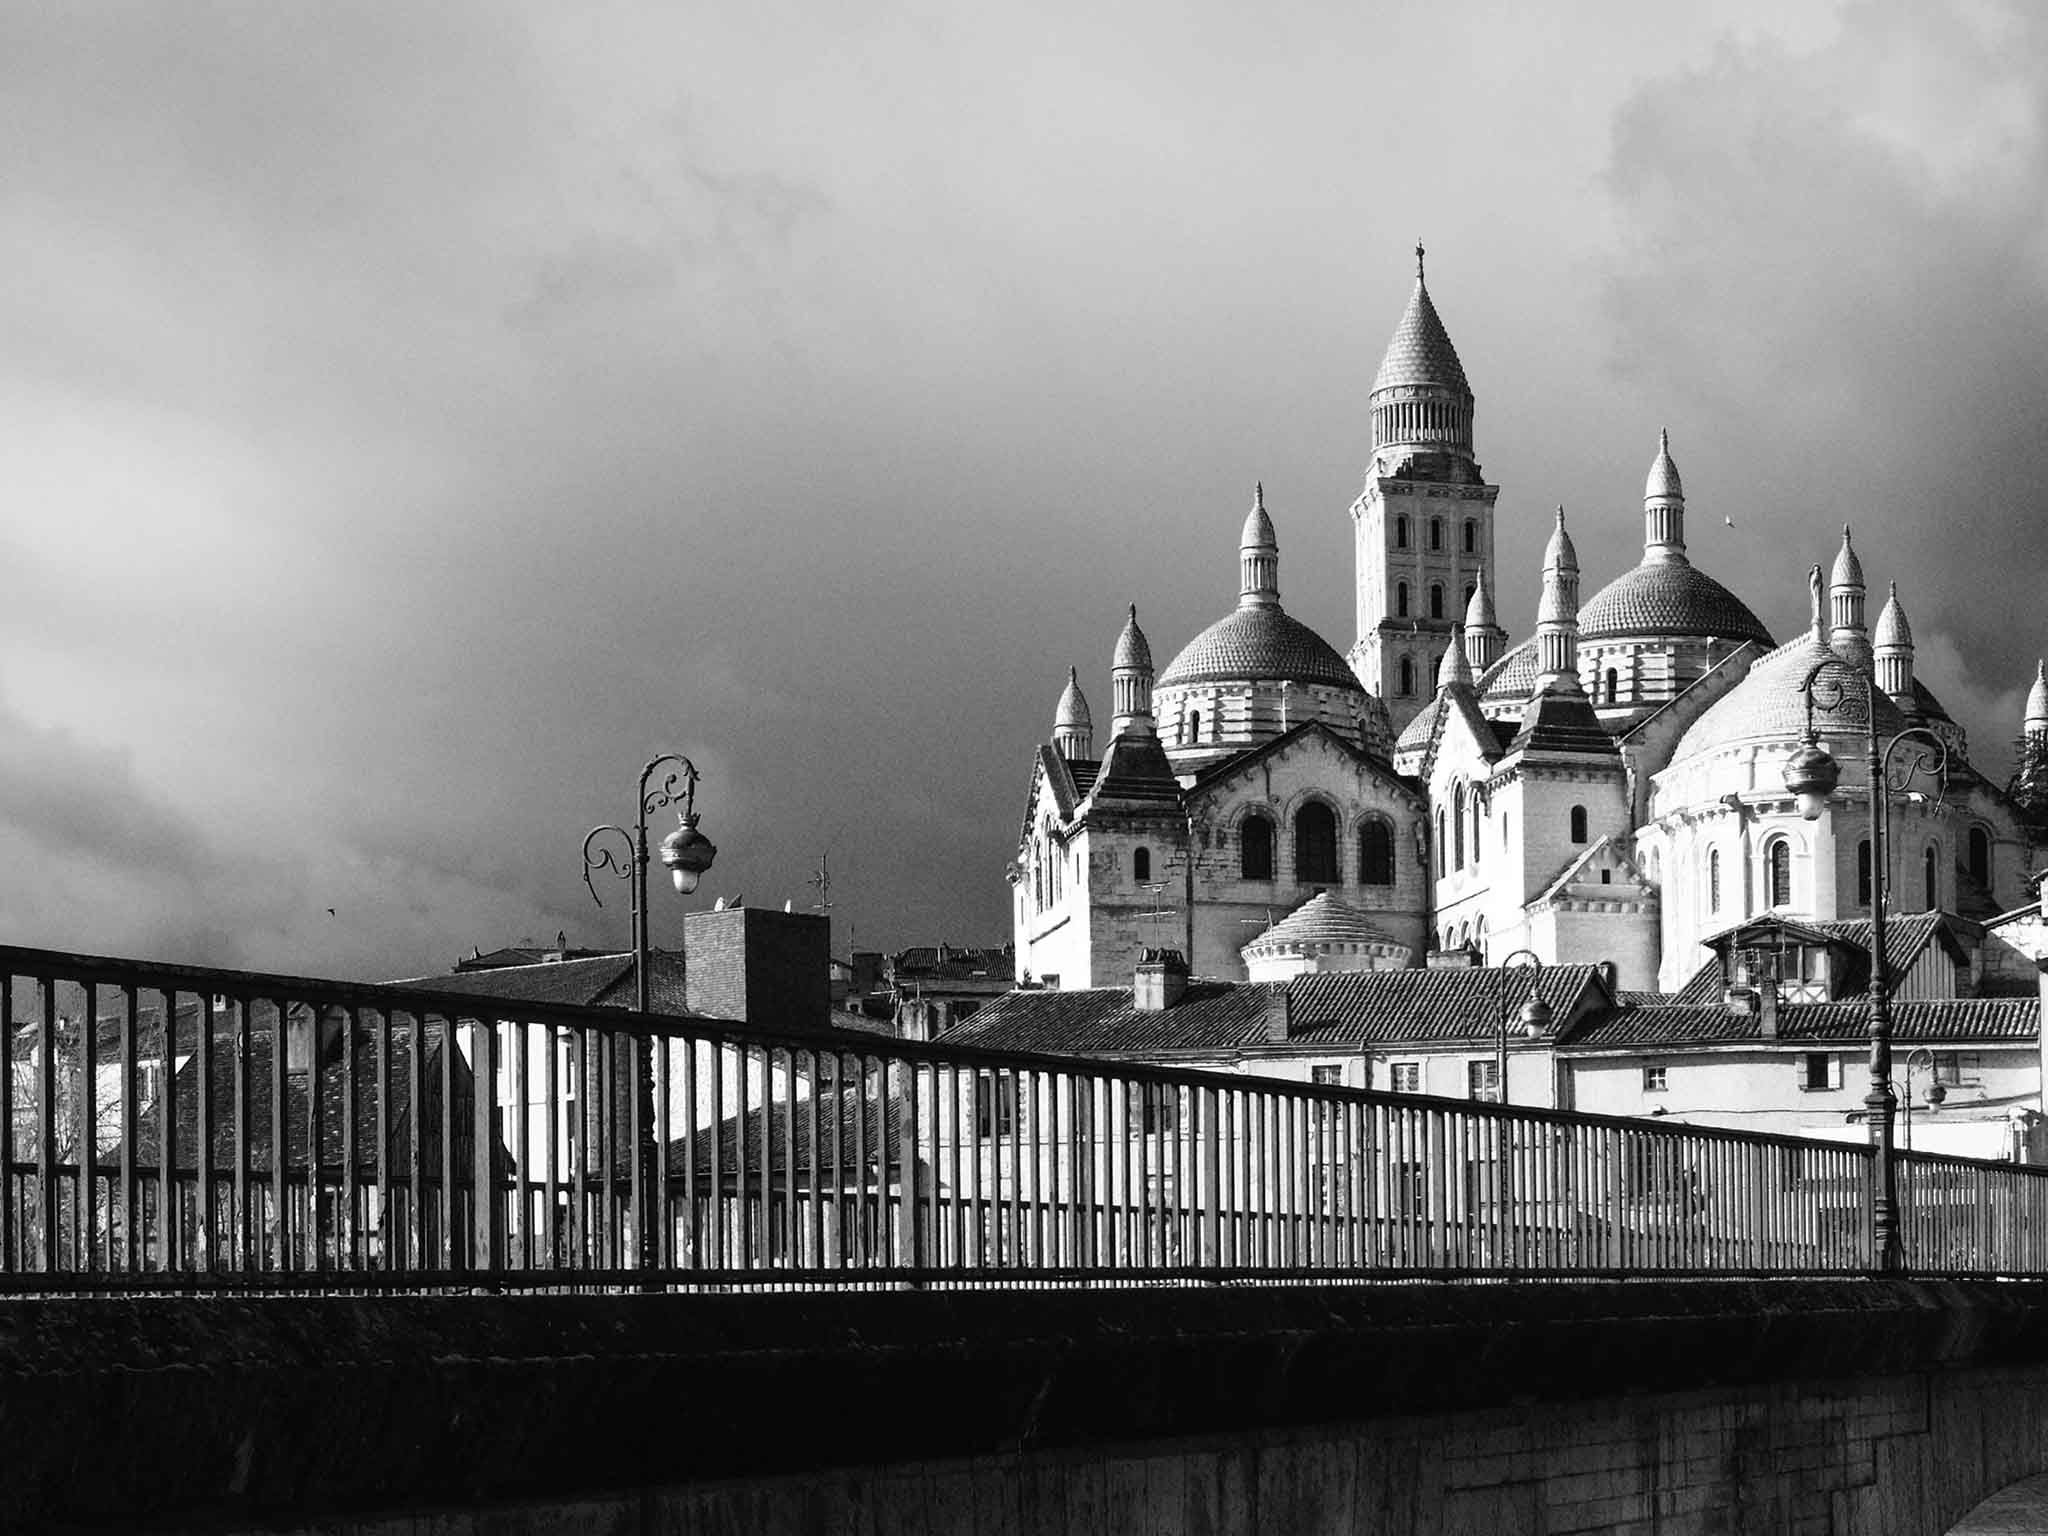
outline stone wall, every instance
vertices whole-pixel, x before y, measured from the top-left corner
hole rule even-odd
[[[31,1300],[0,1303],[0,1393],[10,1428],[9,1476],[0,1483],[0,1529],[72,1525],[355,1533],[527,1531],[1373,1531],[1395,1536],[1536,1532],[1939,1533],[1985,1496],[2048,1465],[2048,1285],[1850,1281],[1660,1282],[793,1296]]]

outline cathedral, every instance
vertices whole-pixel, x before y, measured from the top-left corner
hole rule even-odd
[[[1072,671],[1036,758],[1011,878],[1018,981],[1054,989],[1127,985],[1146,950],[1180,950],[1197,976],[1273,981],[1315,970],[1395,970],[1453,957],[1483,964],[1526,949],[1548,964],[1607,964],[1620,990],[1675,993],[1702,967],[1705,940],[1763,916],[1826,924],[1869,916],[1874,888],[1864,741],[1873,710],[1880,739],[1917,726],[1944,750],[1899,753],[1887,803],[1890,909],[1979,920],[2023,906],[2047,832],[2026,765],[2048,763],[2048,679],[2038,672],[2022,721],[2018,787],[1996,786],[1971,766],[1965,732],[1914,673],[1912,631],[1894,583],[1873,625],[1863,565],[1846,527],[1830,571],[1812,570],[1810,626],[1781,641],[1687,553],[1685,494],[1667,435],[1658,442],[1644,487],[1642,559],[1582,601],[1580,563],[1561,508],[1543,557],[1535,634],[1514,645],[1495,619],[1494,513],[1498,494],[1475,458],[1474,394],[1426,286],[1418,247],[1416,283],[1370,389],[1371,460],[1351,511],[1356,553],[1357,637],[1346,657],[1283,608],[1277,530],[1258,491],[1239,536],[1237,605],[1157,671],[1134,606],[1112,652],[1109,731],[1098,756],[1092,714]],[[1840,788],[1815,816],[1786,788],[1785,766],[1811,737],[1842,765]]]

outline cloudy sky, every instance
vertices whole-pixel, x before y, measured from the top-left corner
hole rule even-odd
[[[1366,391],[1426,241],[1432,290],[1476,387],[1480,454],[1501,495],[1502,620],[1526,632],[1549,507],[1567,505],[1592,590],[1636,559],[1643,471],[1666,424],[1689,491],[1694,554],[1784,635],[1803,622],[1806,571],[1853,521],[1873,584],[1899,580],[1929,679],[1997,761],[2047,632],[2041,531],[2048,439],[2048,11],[1999,3],[1157,4],[403,4],[3,3],[0,13],[0,935],[14,942],[355,977],[416,975],[520,937],[624,944],[625,903],[589,904],[577,849],[590,824],[628,817],[640,763],[673,746],[703,767],[702,824],[722,850],[704,893],[808,902],[807,876],[830,850],[838,945],[1000,941],[1027,767],[1070,663],[1106,719],[1108,656],[1126,601],[1136,601],[1161,664],[1234,598],[1236,532],[1257,478],[1280,529],[1286,602],[1342,649],[1354,639],[1348,513],[1367,454]],[[672,939],[681,904],[661,894],[656,939]]]

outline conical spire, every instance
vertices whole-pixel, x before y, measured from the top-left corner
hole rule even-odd
[[[1417,246],[1417,281],[1377,371],[1370,395],[1374,451],[1399,445],[1434,454],[1448,453],[1469,461],[1472,454],[1473,398],[1459,357],[1432,303],[1423,274],[1421,245]]]
[[[1908,619],[1898,596],[1896,582],[1889,583],[1887,600],[1873,632],[1873,645],[1878,648],[1902,645],[1911,648],[1914,642]]]
[[[1537,617],[1537,640],[1539,688],[1559,692],[1577,692],[1580,688],[1577,672],[1578,603],[1578,569],[1576,553],[1564,522],[1564,509],[1559,506],[1556,525],[1545,554],[1543,590]]]
[[[1112,669],[1141,669],[1149,673],[1154,669],[1148,641],[1138,623],[1135,603],[1128,606],[1128,620],[1119,635],[1112,658]]]
[[[1489,589],[1484,568],[1477,573],[1473,592],[1467,607],[1463,622],[1467,631],[1477,628],[1494,628],[1497,624],[1495,608]]]
[[[1152,709],[1154,670],[1149,645],[1138,622],[1133,603],[1114,650],[1112,668],[1113,706],[1113,735],[1153,735],[1156,730]]]
[[[1422,247],[1418,244],[1417,273],[1414,289],[1394,332],[1374,380],[1373,394],[1386,389],[1433,386],[1469,396],[1470,390],[1460,359],[1435,309],[1426,286],[1422,264]]]
[[[1554,529],[1545,549],[1543,560],[1546,600],[1552,574],[1558,576],[1561,589],[1569,599],[1572,614],[1575,621],[1579,602],[1579,565],[1574,544],[1566,528],[1564,507],[1557,507]]]
[[[1473,686],[1473,673],[1466,653],[1462,626],[1454,624],[1451,631],[1450,642],[1439,663],[1437,679],[1438,693],[1454,685]]]
[[[2048,664],[2037,661],[2037,674],[2028,695],[2025,708],[2024,725],[2028,735],[2048,734]]]
[[[1647,477],[1645,491],[1645,561],[1681,562],[1686,561],[1684,527],[1684,496],[1677,468],[1670,454],[1668,430],[1660,429],[1660,445]]]
[[[1254,502],[1243,526],[1240,543],[1241,582],[1239,608],[1277,606],[1279,601],[1277,573],[1278,559],[1277,535],[1264,506],[1263,487],[1260,483],[1255,486]]]
[[[1077,670],[1070,667],[1069,678],[1057,704],[1052,740],[1055,749],[1061,757],[1069,759],[1086,759],[1092,757],[1092,718],[1087,704],[1078,684]]]
[[[1861,562],[1853,548],[1850,527],[1844,525],[1842,546],[1834,563],[1830,584],[1830,601],[1832,621],[1829,637],[1830,647],[1855,666],[1868,668],[1872,660],[1871,644],[1865,617],[1866,590]]]
[[[1477,574],[1472,595],[1468,603],[1463,622],[1464,646],[1470,666],[1475,675],[1483,672],[1497,660],[1504,645],[1505,633],[1499,627],[1486,573],[1483,567]]]
[[[1904,711],[1915,714],[1913,675],[1914,645],[1909,624],[1894,582],[1889,585],[1888,597],[1875,628],[1873,639],[1873,666],[1878,685]]]

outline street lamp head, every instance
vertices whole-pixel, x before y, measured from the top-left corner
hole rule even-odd
[[[1539,1039],[1549,1031],[1553,1021],[1553,1009],[1531,990],[1531,995],[1521,1011],[1520,1017],[1524,1035],[1531,1040]]]
[[[680,894],[688,894],[697,888],[701,874],[711,867],[717,851],[711,841],[697,830],[697,818],[693,813],[680,816],[680,826],[662,841],[659,852],[663,864],[669,868],[675,888]]]
[[[1805,820],[1816,820],[1826,806],[1839,780],[1840,764],[1810,735],[1788,761],[1784,773],[1785,786],[1794,796],[1800,813]]]
[[[1939,1105],[1945,1101],[1946,1095],[1946,1087],[1938,1081],[1931,1082],[1926,1091],[1925,1099],[1930,1107]]]

